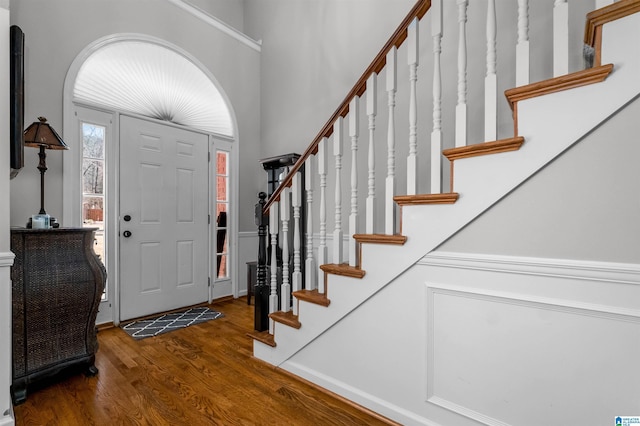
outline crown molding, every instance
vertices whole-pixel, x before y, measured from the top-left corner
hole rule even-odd
[[[249,37],[243,33],[232,27],[222,21],[199,8],[188,3],[183,0],[166,0],[170,3],[182,9],[188,13],[237,40],[251,48],[259,52],[261,51],[261,43]]]

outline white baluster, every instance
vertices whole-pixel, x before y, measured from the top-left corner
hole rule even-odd
[[[316,155],[318,164],[318,171],[320,182],[319,225],[318,265],[322,265],[328,262],[327,256],[326,233],[326,187],[327,165],[327,149],[328,141],[325,136],[318,145],[318,151]],[[317,271],[318,275],[318,292],[324,295],[325,291],[324,273],[319,267]]]
[[[490,141],[497,140],[497,81],[496,64],[497,60],[496,41],[497,28],[496,17],[495,0],[488,0],[487,7],[486,34],[487,49],[486,56],[485,98],[485,130],[484,141]]]
[[[431,136],[431,193],[440,193],[442,190],[442,132],[441,128],[442,116],[442,102],[441,54],[442,28],[442,0],[434,0],[431,7],[432,19],[433,59],[434,66],[433,71],[433,128]]]
[[[277,256],[279,224],[280,219],[279,210],[279,203],[274,201],[269,210],[269,231],[271,239],[270,279],[269,313],[272,313],[278,310],[277,281]],[[270,333],[274,334],[274,322],[271,318],[269,321]]]
[[[369,138],[368,155],[368,193],[366,203],[365,233],[370,234],[374,234],[374,226],[376,218],[375,197],[375,120],[377,112],[377,74],[374,73],[368,78],[367,83],[366,112],[368,119]]]
[[[335,170],[336,174],[335,183],[335,227],[333,235],[333,256],[335,264],[341,264],[343,256],[342,208],[341,210],[342,190],[341,176],[342,162],[342,156],[343,142],[342,137],[343,117],[338,117],[333,127],[333,144],[335,160]]]
[[[289,272],[290,268],[289,263],[289,237],[288,233],[289,229],[290,211],[290,195],[291,189],[287,187],[282,191],[280,201],[282,228],[282,273],[281,298],[281,311],[288,312],[290,309],[291,302],[290,297],[291,285],[290,287]]]
[[[355,96],[349,104],[349,134],[351,141],[351,189],[349,225],[349,237],[348,241],[349,257],[349,265],[354,267],[358,265],[357,252],[357,244],[353,236],[358,233],[358,213],[357,192],[358,188],[357,169],[357,155],[359,131],[359,97]]]
[[[466,34],[467,10],[468,0],[457,0],[458,10],[458,22],[459,26],[458,47],[458,84],[457,88],[458,96],[456,108],[455,147],[465,146],[467,143],[467,60]]]
[[[386,88],[388,95],[388,123],[387,146],[388,150],[387,157],[387,174],[385,182],[385,234],[390,235],[394,234],[395,220],[395,204],[393,198],[395,195],[395,96],[397,88],[397,49],[394,45],[388,53],[386,57]]]
[[[553,18],[553,66],[554,70],[553,73],[554,77],[568,74],[569,50],[569,12],[567,0],[554,0]]]
[[[530,64],[529,31],[528,0],[518,0],[518,20],[517,18],[518,27],[517,31],[518,35],[518,39],[516,49],[516,86],[521,86],[529,84],[530,78]]]
[[[292,185],[292,200],[294,223],[293,241],[294,249],[292,284],[292,291],[302,290],[301,254],[301,243],[300,220],[300,216],[302,201],[302,196],[301,175],[299,171],[293,176]],[[297,310],[298,304],[294,302],[293,307],[294,316],[298,314]]]
[[[419,63],[418,20],[416,17],[408,28],[407,42],[408,56],[408,62],[410,74],[410,87],[409,92],[410,96],[409,105],[409,154],[407,160],[407,195],[413,195],[417,194],[417,101],[417,70]]]
[[[313,254],[313,179],[315,171],[314,166],[313,157],[309,156],[305,162],[305,180],[306,202],[306,213],[307,217],[306,230],[306,247],[305,270],[305,290],[313,290],[317,288],[317,276],[315,260]]]

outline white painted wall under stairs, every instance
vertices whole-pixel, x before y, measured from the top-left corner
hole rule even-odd
[[[614,413],[640,411],[639,369],[634,367],[640,350],[640,263],[550,258],[446,252],[437,248],[286,362],[281,367],[398,421],[407,424],[476,425],[516,425],[609,424]],[[640,172],[635,164],[640,152],[640,146],[627,136],[640,133],[640,99],[636,100],[484,214],[497,217],[474,223],[460,233],[461,241],[483,232],[488,239],[492,234],[486,225],[502,221],[510,213],[519,215],[504,224],[511,231],[521,223],[532,223],[564,194],[582,192],[594,197],[567,205],[565,214],[557,216],[557,222],[581,221],[584,235],[566,243],[574,230],[558,231],[551,222],[542,237],[562,246],[593,245],[592,249],[576,248],[574,252],[604,258],[607,252],[625,258],[618,246],[622,241],[594,239],[603,225],[600,209],[584,207],[598,203],[608,205],[611,220],[640,217],[640,198],[623,196],[640,192]],[[640,225],[626,221],[605,226],[614,231],[640,235]],[[624,243],[629,259],[640,259],[640,242],[630,237]],[[493,248],[518,247],[521,254],[525,250],[526,242],[510,242],[506,236],[496,236],[500,243],[492,243]],[[593,163],[610,165],[593,174]],[[627,175],[635,178],[622,181],[613,178]],[[610,185],[606,193],[591,190]],[[573,179],[557,180],[570,172]],[[528,234],[514,231],[514,238]],[[550,188],[550,180],[558,183]],[[554,246],[547,253],[556,253]]]
[[[606,24],[603,31],[602,64],[614,63],[614,72],[602,83],[518,102],[519,134],[526,139],[520,151],[456,160],[455,189],[461,196],[455,205],[405,206],[401,223],[408,242],[399,248],[364,244],[362,268],[367,272],[363,280],[334,276],[328,280],[329,308],[300,302],[299,331],[276,323],[274,348],[254,341],[254,356],[293,372],[405,424],[494,425],[608,424],[617,415],[640,413],[640,377],[633,367],[640,354],[639,265],[589,263],[584,276],[576,276],[573,262],[531,261],[521,268],[522,259],[489,259],[483,268],[454,270],[429,253],[619,111],[640,93],[640,50],[634,41],[640,40],[640,16],[635,15]],[[611,358],[615,366],[611,371],[602,366]],[[629,381],[619,382],[627,372]],[[624,110],[609,123],[624,116]]]

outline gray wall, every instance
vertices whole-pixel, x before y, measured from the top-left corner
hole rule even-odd
[[[638,165],[640,146],[637,139],[640,132],[640,100],[636,100],[619,112],[518,188],[437,249],[443,251],[535,257],[632,263],[640,262],[640,196],[640,169]]]
[[[34,0],[11,1],[11,23],[20,26],[25,33],[26,42],[25,67],[25,121],[28,125],[40,115],[46,116],[53,127],[62,133],[62,106],[63,84],[69,66],[81,50],[97,39],[114,33],[141,33],[163,39],[180,47],[195,57],[208,68],[218,81],[229,98],[238,122],[240,152],[240,200],[246,200],[247,205],[253,206],[261,173],[255,166],[259,157],[258,150],[260,135],[260,53],[204,23],[168,2],[151,0],[60,0],[53,2]],[[25,154],[25,168],[11,183],[11,225],[24,226],[28,217],[39,210],[39,179],[36,150],[27,148]],[[62,164],[65,152],[50,152],[47,159],[48,170],[46,174],[46,210],[53,215],[62,218]],[[252,209],[241,205],[239,231],[254,230]],[[242,2],[234,3],[234,15],[240,14]]]
[[[289,0],[245,0],[245,32],[252,38],[262,40],[262,119],[261,123],[262,137],[261,155],[265,157],[292,152],[302,152],[312,140],[413,5],[415,0],[313,0],[309,1]]]

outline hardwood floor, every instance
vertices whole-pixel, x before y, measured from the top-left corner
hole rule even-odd
[[[368,414],[345,402],[252,357],[252,341],[244,334],[253,329],[253,306],[247,306],[245,297],[212,305],[213,309],[224,313],[225,317],[158,336],[136,341],[117,327],[101,331],[98,335],[100,346],[95,364],[101,372],[95,377],[86,377],[82,374],[73,375],[47,387],[28,393],[26,403],[15,407],[16,426],[31,425],[154,425],[357,425],[374,425],[393,424],[372,413]]]

